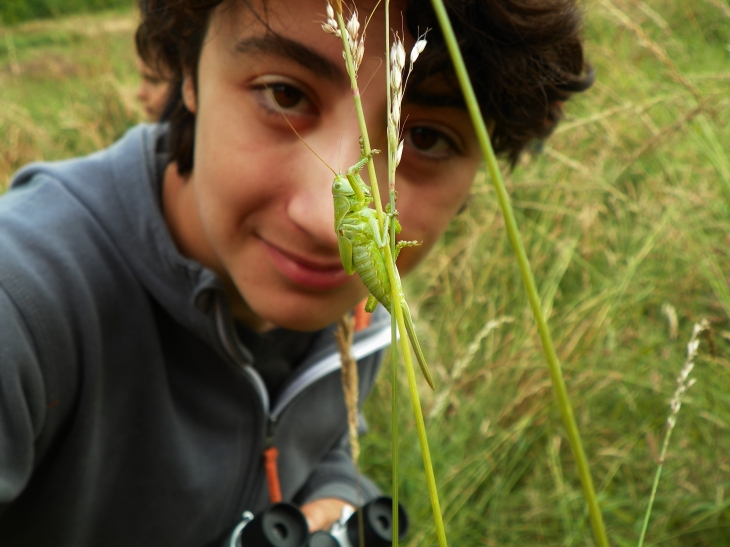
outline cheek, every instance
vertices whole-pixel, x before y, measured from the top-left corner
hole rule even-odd
[[[421,246],[403,249],[398,260],[398,265],[401,273],[406,274],[416,266],[427,254],[441,235],[458,208],[456,200],[444,199],[440,192],[419,191],[417,188],[408,192],[402,191],[403,195],[399,195],[397,206],[399,213],[399,219],[404,229],[398,236],[398,240],[416,240],[422,242]]]
[[[283,206],[288,194],[286,173],[293,172],[296,168],[274,143],[266,140],[254,122],[240,123],[235,112],[221,112],[216,109],[208,110],[202,104],[196,126],[195,174],[197,202],[208,236],[217,246],[235,244],[245,235],[269,222]]]
[[[399,267],[404,274],[411,269],[424,257],[437,241],[464,203],[470,191],[476,168],[469,168],[459,172],[455,172],[450,180],[432,184],[416,185],[402,184],[399,193],[399,198],[396,206],[399,212],[399,219],[403,227],[398,239],[423,241],[423,245],[413,248],[405,248],[399,258]]]
[[[155,86],[152,92],[153,97],[156,102],[160,102],[165,100],[167,95],[168,88],[167,84],[162,84]]]
[[[261,182],[264,175],[252,166],[237,171],[229,157],[228,162],[209,162],[207,166],[201,165],[198,174],[196,194],[200,214],[210,235],[227,240],[239,237],[247,224],[251,223],[253,214],[264,209],[271,195]]]
[[[415,187],[403,188],[396,205],[403,228],[402,236],[407,239],[411,238],[409,234],[421,239],[430,247],[446,228],[448,224],[458,211],[467,197],[470,185],[462,187],[452,187],[448,185],[433,187]]]

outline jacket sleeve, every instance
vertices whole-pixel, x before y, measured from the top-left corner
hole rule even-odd
[[[348,434],[344,433],[310,475],[306,483],[296,496],[295,502],[301,505],[318,499],[329,498],[341,499],[355,506],[361,506],[366,502],[380,495],[380,491],[376,485],[365,476],[358,473],[353,465]],[[383,352],[379,351],[358,361],[360,408],[374,384],[383,356]],[[363,415],[359,414],[358,434],[363,436],[367,431],[367,425]]]
[[[29,481],[33,468],[35,457],[35,443],[44,425],[47,410],[44,380],[38,360],[35,346],[27,326],[14,303],[5,291],[0,286],[0,509],[19,495]]]
[[[295,503],[301,505],[324,498],[335,498],[343,500],[355,506],[360,506],[381,494],[378,488],[370,479],[361,474],[357,473],[352,462],[348,436],[344,435],[340,440],[329,452],[310,476],[308,481],[296,496]]]

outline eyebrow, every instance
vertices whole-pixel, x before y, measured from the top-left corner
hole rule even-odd
[[[276,34],[270,33],[263,36],[252,37],[239,40],[235,46],[235,52],[248,54],[255,53],[273,55],[290,59],[314,73],[337,83],[346,83],[348,79],[343,67],[304,44]]]

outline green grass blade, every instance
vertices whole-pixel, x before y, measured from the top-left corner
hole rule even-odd
[[[576,462],[588,509],[596,543],[601,547],[608,547],[608,541],[603,520],[589,468],[552,339],[542,312],[540,300],[529,263],[514,216],[508,195],[505,188],[485,123],[483,118],[451,25],[442,0],[431,0],[440,24],[467,106],[505,220],[506,228],[516,256],[521,275],[537,325],[557,399]]]

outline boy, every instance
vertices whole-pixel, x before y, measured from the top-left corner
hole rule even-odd
[[[168,125],[136,127],[111,148],[81,159],[25,167],[0,206],[0,545],[109,545],[221,545],[243,510],[260,511],[271,501],[261,453],[273,445],[279,450],[278,471],[283,498],[301,505],[312,530],[328,528],[346,504],[357,505],[375,492],[365,478],[357,478],[348,456],[347,427],[331,325],[367,295],[359,279],[343,273],[334,230],[330,172],[303,146],[286,121],[331,165],[350,166],[359,156],[358,135],[339,42],[320,29],[325,7],[320,0],[157,0],[145,2],[136,44],[146,63],[170,67],[175,79]],[[514,161],[527,142],[547,135],[560,117],[561,102],[587,85],[575,9],[570,2],[484,0],[453,3],[452,13],[497,149]],[[481,157],[429,5],[416,2],[394,2],[393,22],[403,12],[410,42],[419,29],[431,28],[428,47],[417,64],[403,107],[405,149],[398,173],[398,207],[403,239],[424,241],[421,247],[404,249],[398,265],[404,275],[425,255],[465,200]],[[371,82],[362,97],[374,147],[384,148],[386,106],[381,56],[384,15],[380,7],[369,24],[360,80]],[[371,325],[357,334],[353,352],[358,361],[361,394],[369,391],[391,331],[387,314],[375,314]],[[362,15],[370,12],[376,2],[357,2]],[[382,181],[385,163],[377,162]]]
[[[169,76],[165,73],[152,68],[145,63],[138,56],[137,61],[137,66],[141,79],[136,95],[137,100],[142,104],[148,119],[152,122],[158,121],[162,118],[167,101],[170,94],[171,82]]]

